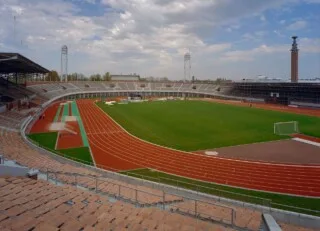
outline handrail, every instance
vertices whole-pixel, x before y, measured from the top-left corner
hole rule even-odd
[[[189,185],[194,186],[199,189],[200,188],[206,189],[213,190],[220,192],[224,192],[240,196],[248,197],[257,199],[269,202],[270,203],[273,201],[270,199],[263,198],[261,197],[249,196],[245,194],[238,193],[232,192],[225,190],[217,189],[204,186],[192,183],[190,183],[186,181],[178,180],[174,180],[169,178],[163,177],[153,178],[155,177],[149,177],[148,175],[148,178],[151,178],[156,180],[158,179],[162,179],[170,181],[172,181],[180,183]],[[135,175],[139,177],[139,176],[143,176],[142,175],[134,173],[128,172],[128,175]],[[199,191],[198,189],[197,191]]]
[[[127,199],[131,199],[121,195],[121,188],[124,188],[132,190],[135,192],[135,198],[133,202],[138,205],[141,205],[138,200],[139,193],[147,194],[159,198],[159,203],[163,204],[162,208],[165,209],[165,205],[167,201],[165,198],[167,196],[174,196],[178,198],[182,198],[181,201],[190,201],[195,203],[194,208],[195,214],[189,214],[191,215],[195,215],[196,218],[200,216],[205,217],[205,215],[212,217],[212,215],[201,211],[197,210],[197,204],[201,203],[230,210],[230,219],[227,219],[231,223],[225,223],[226,219],[223,219],[218,220],[214,219],[214,220],[222,223],[228,225],[237,226],[233,220],[236,216],[236,211],[231,207],[214,203],[207,201],[191,198],[184,196],[179,195],[172,193],[168,193],[163,190],[161,195],[159,195],[139,189],[112,182],[106,179],[95,176],[89,176],[81,174],[74,174],[74,176],[79,176],[93,179],[95,181],[95,185],[94,189],[96,193],[99,193],[99,181],[107,182],[119,187],[118,196],[120,198]],[[47,168],[47,180],[51,179],[50,178],[49,174],[54,174],[55,176],[54,180],[58,181],[57,180],[57,174],[64,175],[73,176],[62,172],[53,171],[49,171],[49,168]],[[79,184],[76,181],[75,184],[87,188],[83,184]],[[173,205],[172,203],[171,207],[175,207],[179,208],[181,207]],[[65,183],[63,180],[59,180],[60,182]],[[143,206],[149,203],[142,203]],[[243,228],[242,226],[238,228]],[[77,178],[74,179],[77,181]]]
[[[219,192],[224,192],[229,194],[238,195],[249,199],[247,200],[243,200],[247,203],[255,205],[266,206],[269,208],[273,205],[276,205],[285,208],[290,208],[294,209],[298,211],[312,212],[318,214],[320,214],[320,210],[312,210],[304,208],[291,206],[285,204],[275,203],[270,199],[252,196],[244,194],[231,192],[226,190],[217,189],[204,186],[190,183],[179,180],[175,180],[163,177],[159,178],[167,179],[174,182],[180,182],[182,184],[187,184],[191,185],[196,186],[197,190],[192,189],[188,189],[190,190],[198,193],[202,193],[203,192],[199,189],[206,189],[213,190]],[[120,171],[121,170],[110,167],[103,165],[97,165],[96,167],[109,172],[110,170],[115,174],[120,174],[123,176],[124,174],[128,176],[135,175],[136,177],[135,178],[146,180],[153,183],[159,182],[158,178],[156,178],[152,177],[129,172],[123,173],[116,173]],[[73,157],[62,154],[63,153],[58,154],[58,152],[49,148],[38,146],[40,145],[36,142],[32,142],[36,145],[42,149],[44,148],[45,150],[49,151],[53,154],[63,158],[66,158],[91,167],[94,168],[93,164],[89,162]],[[257,203],[256,200],[261,200],[261,203]],[[175,183],[175,186],[179,184]],[[224,197],[227,198],[229,197]]]
[[[208,187],[196,184],[186,182],[186,181],[179,180],[175,180],[164,177],[156,178],[152,177],[129,172],[127,172],[123,174],[130,176],[130,175],[134,175],[138,177],[144,179],[144,178],[153,179],[150,181],[155,182],[159,181],[156,179],[163,179],[175,182],[177,183],[174,185],[178,185],[178,183],[189,184],[187,185],[197,186],[195,187],[199,190],[191,190],[193,191],[200,192],[199,188],[200,189],[205,189],[214,190],[219,192],[223,192],[231,194],[245,197],[253,199],[257,199],[262,201],[261,205],[269,205],[273,201],[270,199],[268,199],[260,197],[250,196],[245,194],[230,192],[230,191],[213,188]],[[69,156],[68,156],[62,153],[58,154],[59,153],[55,150],[49,149],[51,148],[49,148],[44,147],[51,152],[56,153],[59,155],[61,155],[66,158],[70,158],[72,160],[89,165],[90,166],[95,166],[90,162],[73,157]],[[103,165],[97,165],[97,167],[104,169],[110,170],[117,172],[121,170],[117,169]]]

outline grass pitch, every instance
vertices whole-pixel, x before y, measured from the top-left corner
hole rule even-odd
[[[273,135],[273,126],[275,122],[298,121],[300,131],[305,134],[320,137],[320,118],[254,108],[199,101],[171,101],[159,102],[152,102],[121,104],[111,106],[105,105],[102,101],[96,104],[129,132],[134,135],[145,140],[168,147],[188,151],[202,150],[207,149],[251,143],[283,139],[289,137]]]

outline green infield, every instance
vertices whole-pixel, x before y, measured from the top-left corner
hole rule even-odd
[[[71,159],[76,160],[83,163],[87,164],[92,165],[93,163],[90,153],[90,151],[88,147],[79,147],[79,148],[61,149],[57,151],[63,154],[63,156],[64,156]]]
[[[161,102],[156,102],[133,103],[125,104],[118,104],[111,106],[105,105],[102,101],[96,104],[129,132],[134,135],[145,140],[161,145],[187,151],[192,151],[259,142],[276,140],[288,138],[289,137],[275,135],[273,129],[276,122],[299,121],[299,128],[301,132],[308,135],[320,137],[320,118],[281,112],[231,105],[200,101],[171,101]]]
[[[58,134],[57,132],[49,132],[47,133],[39,133],[29,134],[28,137],[36,143],[42,146],[52,150],[55,150],[55,147]]]
[[[91,157],[90,151],[88,147],[84,147],[65,149],[55,150],[55,146],[58,134],[57,132],[51,132],[47,133],[39,133],[29,134],[28,136],[33,142],[39,146],[44,148],[52,152],[67,158],[86,164],[90,165],[94,165]]]
[[[177,187],[184,188],[204,193],[215,195],[222,197],[233,199],[250,203],[263,205],[286,210],[319,216],[320,216],[320,199],[315,198],[299,197],[280,194],[269,193],[265,192],[250,190],[226,186],[212,183],[199,181],[181,177],[160,172],[154,170],[146,169],[136,169],[138,170],[125,171],[121,172],[121,174],[156,182],[171,185]]]

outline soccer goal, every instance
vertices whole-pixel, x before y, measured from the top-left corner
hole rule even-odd
[[[296,121],[291,121],[289,122],[280,122],[274,123],[274,134],[281,135],[288,135],[295,134],[299,133],[299,129],[298,122]]]

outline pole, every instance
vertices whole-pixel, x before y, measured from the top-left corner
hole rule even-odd
[[[232,209],[231,212],[231,224],[233,227],[235,218],[236,215],[234,209]]]
[[[97,194],[98,188],[98,178],[96,176],[96,185],[95,190]]]
[[[163,189],[163,210],[165,210],[165,191]]]
[[[136,188],[135,190],[135,200],[137,205],[138,203],[138,199],[137,196],[138,198],[137,194],[138,192]]]

